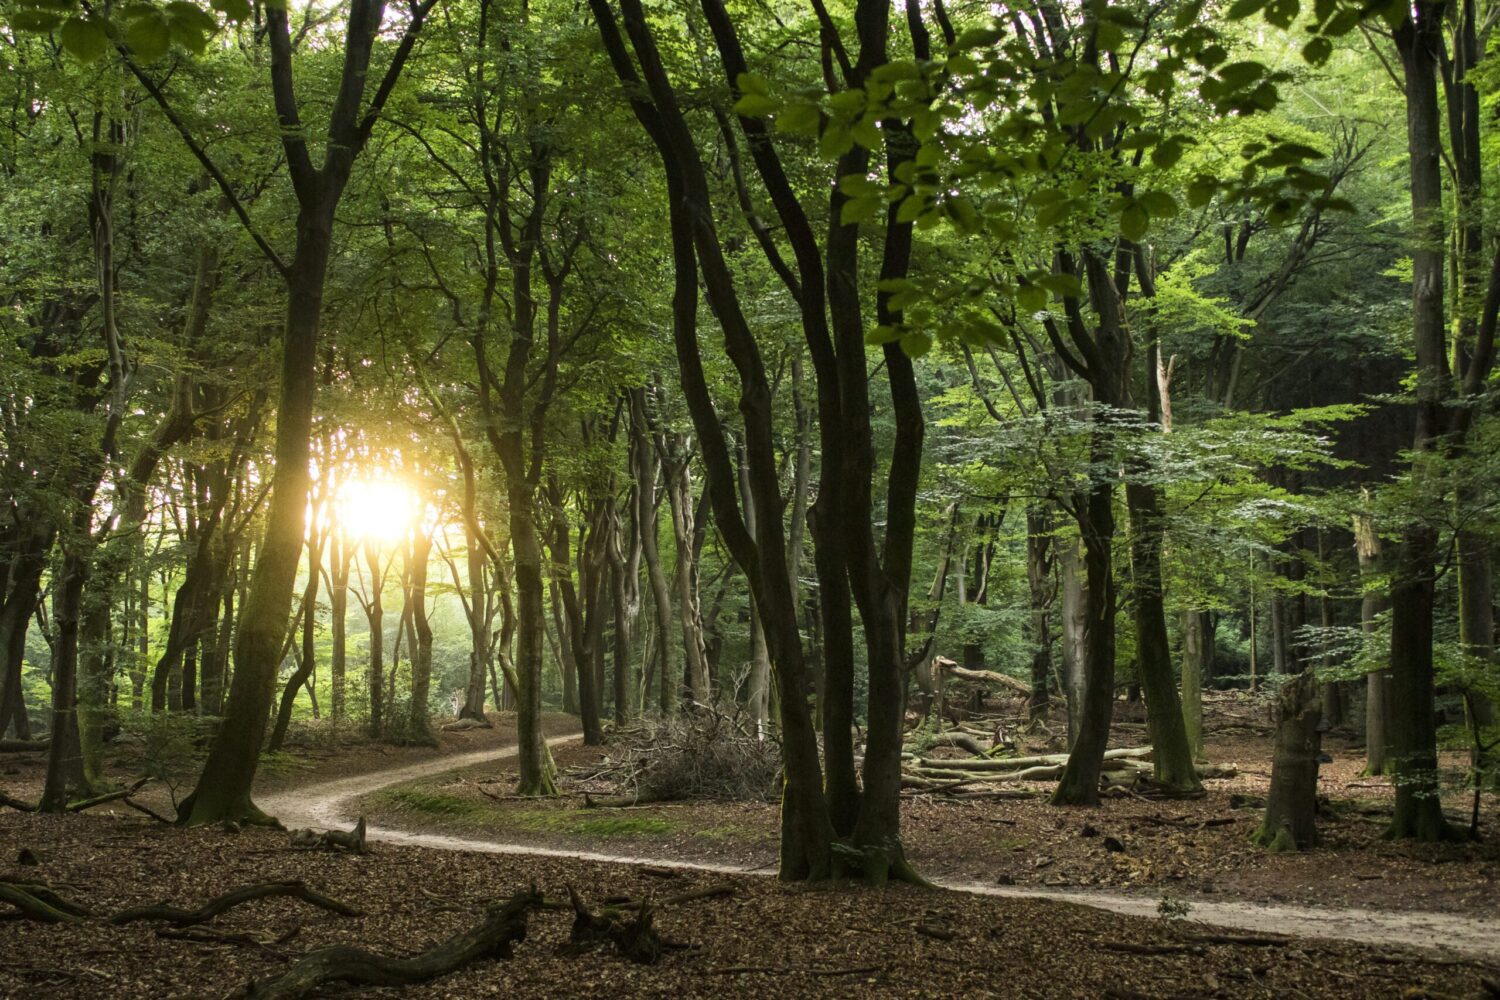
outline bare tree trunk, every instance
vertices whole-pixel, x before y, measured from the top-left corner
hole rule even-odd
[[[1112,567],[1114,524],[1112,484],[1096,482],[1088,494],[1073,501],[1079,514],[1087,583],[1085,594],[1085,649],[1084,680],[1076,736],[1072,743],[1068,763],[1052,798],[1053,804],[1094,805],[1099,802],[1099,781],[1112,720],[1114,698],[1116,593]]]
[[[1047,511],[1035,506],[1027,511],[1027,571],[1030,603],[1033,650],[1031,676],[1031,696],[1028,703],[1028,715],[1031,720],[1045,720],[1049,713],[1049,685],[1052,673],[1052,648],[1051,607],[1056,595],[1054,568],[1057,560],[1052,532],[1053,526]]]
[[[336,532],[331,542],[330,605],[330,713],[333,720],[342,721],[346,714],[347,626],[347,612],[350,568],[354,553],[349,541]]]
[[[749,607],[750,658],[747,682],[746,707],[757,736],[762,738],[766,735],[769,707],[770,659],[760,615],[752,600]],[[745,526],[753,542],[757,536],[757,526],[754,508],[750,501],[751,491],[744,446],[742,442],[738,448],[741,501],[745,508]]]
[[[1079,538],[1068,538],[1059,550],[1059,572],[1061,577],[1063,678],[1068,711],[1069,747],[1078,737],[1080,715],[1082,711],[1087,663],[1087,586]]]
[[[365,610],[367,614],[369,642],[367,678],[369,713],[368,725],[370,735],[378,740],[384,733],[383,707],[384,667],[384,619],[383,596],[385,574],[380,565],[380,555],[378,547],[373,541],[366,541],[365,556],[371,578],[371,593]]]
[[[660,555],[657,484],[660,463],[650,441],[645,412],[644,389],[635,389],[629,394],[632,468],[635,475],[635,517],[640,547],[645,560],[656,622],[653,635],[658,668],[668,680],[669,687],[675,687],[682,672],[673,654],[674,644],[671,640],[672,611],[670,590]],[[707,695],[692,676],[692,664],[689,658],[689,675],[693,699],[706,701]]]
[[[423,525],[416,525],[407,549],[409,561],[412,625],[415,655],[412,659],[412,679],[409,724],[409,738],[415,741],[434,745],[438,742],[432,732],[429,705],[431,682],[433,635],[427,609],[427,592],[428,570],[433,539]]]
[[[1208,613],[1190,608],[1182,611],[1182,646],[1181,695],[1183,715],[1190,749],[1195,760],[1204,760],[1202,705],[1202,689],[1205,660],[1205,637],[1204,621]]]

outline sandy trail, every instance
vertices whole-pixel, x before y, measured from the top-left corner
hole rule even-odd
[[[1500,963],[1500,921],[1448,913],[1297,906],[1240,901],[1192,899],[1190,920],[1244,932],[1339,940],[1377,946],[1423,947]],[[261,806],[289,827],[343,828],[353,824],[352,801],[389,786],[484,763],[508,760],[518,753],[515,746],[439,758],[405,766],[288,789],[263,798]],[[368,839],[417,847],[487,853],[559,857],[615,864],[637,864],[736,875],[773,875],[771,868],[747,870],[738,866],[632,855],[566,850],[369,826]],[[1133,916],[1158,917],[1156,897],[1099,890],[1078,890],[992,885],[974,882],[934,880],[943,888],[977,895],[1044,899],[1082,905]],[[579,738],[576,733],[548,739],[549,747]]]

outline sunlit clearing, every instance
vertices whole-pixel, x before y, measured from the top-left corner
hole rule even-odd
[[[415,520],[418,507],[414,493],[406,484],[394,479],[368,480],[355,479],[345,482],[339,487],[335,508],[335,522],[337,527],[353,540],[375,542],[381,544],[393,543],[403,537]]]

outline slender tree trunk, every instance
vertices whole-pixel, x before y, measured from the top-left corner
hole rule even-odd
[[[1087,495],[1075,500],[1076,509],[1083,514],[1080,525],[1086,581],[1084,646],[1084,683],[1076,733],[1067,764],[1051,801],[1059,805],[1097,805],[1099,801],[1099,782],[1113,714],[1115,672],[1115,631],[1116,594],[1112,568],[1112,555],[1115,526],[1112,487],[1108,482],[1095,484]]]
[[[1148,728],[1152,739],[1154,776],[1158,783],[1181,793],[1194,793],[1201,789],[1194,765],[1195,752],[1189,736],[1172,669],[1171,652],[1166,628],[1161,566],[1163,530],[1156,487],[1142,483],[1128,483],[1125,490],[1131,517],[1132,570],[1134,586],[1133,614],[1136,629],[1137,667],[1147,704]]]
[[[316,601],[319,588],[319,567],[326,535],[316,533],[308,542],[308,579],[302,596],[301,633],[301,651],[294,670],[284,685],[275,722],[267,746],[267,752],[277,752],[283,745],[293,711],[298,691],[306,685],[313,672],[315,660]]]
[[[1494,634],[1494,598],[1490,546],[1487,538],[1471,532],[1460,532],[1457,539],[1460,643],[1464,653],[1484,669],[1492,670],[1495,659]],[[1481,691],[1477,691],[1470,697],[1476,724],[1482,728],[1496,724],[1495,703]],[[1477,498],[1470,498],[1469,506],[1478,506]]]
[[[331,542],[330,603],[330,716],[337,723],[346,717],[347,630],[347,616],[350,569],[354,551],[348,540],[336,532]]]
[[[381,570],[379,549],[374,542],[366,542],[365,555],[371,578],[371,595],[367,612],[369,643],[367,677],[369,708],[368,726],[370,735],[377,739],[384,735],[384,709],[384,620],[383,597],[384,574]]]
[[[660,464],[650,442],[645,416],[644,388],[630,392],[631,457],[635,480],[635,515],[641,549],[646,565],[656,623],[653,635],[658,667],[674,688],[682,671],[673,654],[674,644],[671,640],[672,609],[670,589],[661,559],[658,520],[657,485]],[[688,659],[688,685],[694,701],[707,704],[706,677],[698,675],[691,659],[693,650],[684,649]],[[684,640],[689,632],[684,625]]]
[[[1183,715],[1189,746],[1195,760],[1204,760],[1202,690],[1204,675],[1206,638],[1204,624],[1207,612],[1187,608],[1182,613],[1182,665],[1181,678]]]
[[[0,606],[0,668],[3,674],[0,678],[0,737],[13,730],[17,738],[27,740],[31,738],[30,718],[23,698],[22,675],[27,631],[41,592],[41,580],[45,567],[47,550],[51,548],[53,532],[43,529],[28,536],[12,565],[10,589]]]
[[[1077,741],[1087,673],[1088,600],[1085,570],[1079,538],[1069,538],[1059,551],[1059,574],[1061,578],[1063,682],[1068,710],[1069,747]]]
[[[1027,571],[1030,603],[1033,650],[1031,668],[1031,696],[1028,703],[1028,715],[1031,720],[1045,720],[1049,714],[1049,685],[1052,673],[1052,650],[1051,607],[1055,596],[1054,567],[1055,561],[1051,519],[1046,511],[1040,508],[1030,508],[1027,513]]]

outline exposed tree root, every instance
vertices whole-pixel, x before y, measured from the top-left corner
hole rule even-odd
[[[315,906],[345,916],[361,916],[360,911],[309,888],[302,881],[279,881],[246,886],[217,897],[195,910],[186,910],[163,903],[126,909],[108,919],[111,924],[124,924],[142,920],[163,920],[182,926],[204,923],[234,907],[258,899],[284,897],[296,898]]]
[[[0,792],[0,806],[11,808],[24,812],[35,812],[37,808],[36,804],[27,802],[14,798],[3,792]]]
[[[488,907],[485,918],[474,927],[457,934],[428,951],[406,958],[387,957],[350,946],[334,946],[309,953],[280,975],[249,984],[238,996],[260,1000],[293,1000],[310,995],[324,985],[337,982],[374,986],[403,986],[426,982],[486,959],[509,959],[516,943],[526,940],[529,914],[542,906],[542,896],[534,889]]]
[[[22,918],[47,923],[80,923],[92,918],[91,911],[58,895],[46,886],[4,882],[0,882],[0,901],[11,904]]]

